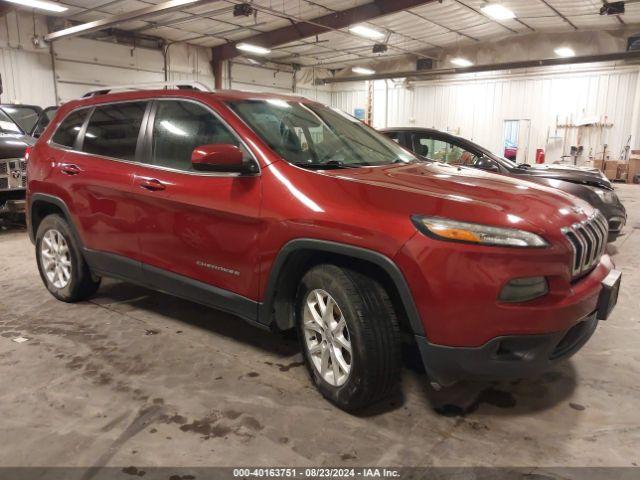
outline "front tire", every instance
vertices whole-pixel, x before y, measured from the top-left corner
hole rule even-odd
[[[64,302],[75,302],[87,299],[95,293],[99,287],[100,279],[94,279],[68,224],[62,216],[53,214],[44,218],[40,224],[36,236],[36,254],[39,272],[44,284],[53,296]]]
[[[395,389],[400,377],[400,353],[399,330],[396,315],[388,295],[382,286],[372,278],[350,269],[328,264],[316,266],[303,276],[296,300],[297,324],[307,367],[316,386],[323,396],[340,408],[347,411],[355,411],[368,406],[385,397]]]

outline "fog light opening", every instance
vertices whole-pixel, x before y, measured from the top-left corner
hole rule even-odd
[[[625,219],[622,217],[612,217],[609,221],[609,230],[613,231],[617,231],[621,230],[624,225]]]
[[[503,288],[498,298],[500,301],[510,303],[525,302],[544,296],[549,292],[548,283],[545,277],[540,276],[536,277],[532,277],[512,279]]]

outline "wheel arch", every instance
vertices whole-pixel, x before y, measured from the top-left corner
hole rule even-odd
[[[42,220],[47,216],[53,214],[58,214],[65,218],[78,245],[82,248],[83,244],[73,221],[69,210],[65,202],[58,197],[51,195],[39,193],[30,195],[28,209],[27,221],[28,234],[31,242],[35,244],[37,231]]]
[[[329,241],[313,239],[297,239],[289,242],[280,250],[271,268],[264,298],[260,306],[259,318],[261,323],[267,324],[277,330],[287,330],[295,326],[293,303],[299,282],[306,271],[321,263],[332,263],[361,271],[376,278],[388,292],[401,322],[401,326],[409,329],[412,334],[424,336],[424,329],[410,290],[404,276],[396,264],[389,257],[368,249]]]

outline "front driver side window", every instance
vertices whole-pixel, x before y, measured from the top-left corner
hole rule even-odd
[[[434,155],[435,151],[435,140],[429,136],[423,135],[414,135],[414,147],[413,149],[415,153],[421,156],[430,158],[435,159]]]
[[[400,139],[399,138],[400,134],[397,132],[386,132],[385,134],[391,139],[397,143],[400,143]]]
[[[240,147],[240,143],[236,136],[207,108],[199,104],[187,101],[161,100],[158,104],[153,128],[151,164],[184,171],[193,171],[191,159],[192,152],[196,147],[211,144],[232,144]]]
[[[430,154],[430,158],[453,165],[468,166],[473,166],[476,161],[476,155],[457,145],[441,140],[433,139],[431,142],[432,149]]]

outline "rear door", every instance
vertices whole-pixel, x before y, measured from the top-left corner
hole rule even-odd
[[[208,173],[194,171],[191,164],[191,154],[196,147],[209,144],[233,144],[243,149],[248,161],[255,161],[239,138],[212,107],[196,101],[176,99],[161,99],[156,101],[148,122],[145,152],[146,164],[138,166],[134,183],[138,217],[140,250],[144,269],[168,290],[176,291],[180,282],[183,286],[188,278],[255,300],[258,294],[258,253],[259,219],[261,192],[259,175],[243,175],[231,173]]]
[[[60,141],[64,142],[67,150],[58,165],[58,180],[73,201],[73,211],[86,248],[90,250],[89,254],[94,263],[100,261],[99,269],[103,270],[103,263],[110,267],[109,272],[117,274],[120,267],[127,269],[127,259],[136,259],[139,254],[132,193],[135,165],[141,129],[148,105],[145,100],[102,105],[72,113],[58,130],[52,139],[53,146]],[[73,147],[67,146],[74,132],[79,132]],[[87,117],[83,123],[78,123],[83,116]],[[79,118],[73,119],[74,114]]]

